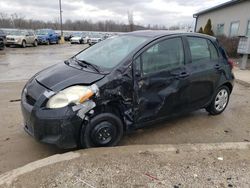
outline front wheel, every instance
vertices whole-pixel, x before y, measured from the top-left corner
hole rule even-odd
[[[38,41],[36,39],[33,44],[34,47],[37,47],[38,45]]]
[[[227,86],[224,86],[220,87],[216,93],[216,94],[211,103],[206,109],[211,115],[217,115],[222,113],[226,108],[228,104],[230,96],[230,92]]]
[[[21,48],[26,48],[26,41],[23,40],[21,46],[23,47]]]
[[[119,117],[116,116],[110,113],[103,113],[99,115],[98,115],[91,120],[90,121],[86,126],[83,125],[80,138],[81,146],[83,148],[99,147],[103,147],[114,146],[118,144],[123,135],[123,125]]]

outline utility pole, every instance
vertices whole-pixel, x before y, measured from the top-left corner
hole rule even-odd
[[[62,24],[62,11],[61,0],[59,0],[60,16],[60,23],[61,37],[61,43],[64,43],[63,31]]]

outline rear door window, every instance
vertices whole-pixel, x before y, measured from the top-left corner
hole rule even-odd
[[[158,72],[165,70],[166,71],[174,69],[179,67],[183,65],[184,63],[184,52],[183,48],[182,39],[180,38],[171,38],[173,39],[168,39],[160,42],[154,45],[149,48],[141,55],[142,65],[143,74],[145,75],[148,74]]]
[[[218,52],[213,43],[209,40],[203,38],[195,37],[188,37],[188,43],[189,43],[192,60],[193,63],[200,63],[218,59]]]

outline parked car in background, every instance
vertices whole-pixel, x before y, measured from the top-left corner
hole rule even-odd
[[[58,44],[59,40],[59,36],[54,30],[50,29],[38,29],[40,30],[36,30],[36,34],[38,38],[38,43],[41,44],[51,44],[55,43],[53,44]]]
[[[69,40],[73,37],[73,33],[71,32],[64,32],[64,40],[67,41],[71,41]]]
[[[21,99],[21,106],[25,124],[25,130],[39,141],[50,144],[54,144],[63,148],[73,148],[80,145],[82,148],[113,146],[119,142],[125,132],[129,132],[150,124],[193,111],[204,108],[212,115],[219,115],[226,109],[234,83],[233,65],[223,48],[214,37],[193,33],[177,33],[165,31],[137,31],[109,38],[80,52],[68,60],[43,70],[31,78],[23,89]]]
[[[0,50],[3,50],[5,47],[6,39],[6,35],[3,30],[0,30]]]
[[[73,33],[75,34],[71,34],[73,35],[70,40],[71,44],[85,44],[89,43],[89,38],[86,33]]]
[[[97,43],[103,40],[103,36],[101,34],[97,33],[91,33],[89,36],[89,44],[92,45]]]
[[[35,48],[38,44],[38,42],[37,37],[34,32],[33,30],[10,30],[9,33],[6,38],[6,46],[8,47],[12,45],[19,46],[23,47],[24,48],[28,45],[33,45]]]

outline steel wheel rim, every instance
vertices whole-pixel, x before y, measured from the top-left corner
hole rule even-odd
[[[221,89],[223,90],[220,90],[216,96],[214,105],[215,109],[219,112],[224,110],[228,102],[228,95],[229,97],[228,93],[226,89]]]
[[[92,130],[91,137],[92,141],[98,146],[102,146],[107,145],[112,142],[116,134],[116,132],[115,128],[110,122],[104,121],[95,126],[96,127]]]

